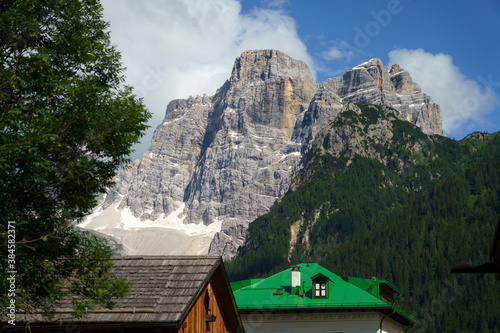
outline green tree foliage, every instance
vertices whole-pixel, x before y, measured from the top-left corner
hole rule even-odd
[[[500,309],[500,285],[494,276],[457,274],[453,276],[449,273],[451,266],[464,261],[474,265],[479,265],[489,261],[489,251],[496,223],[500,213],[500,183],[498,179],[500,172],[496,166],[500,163],[500,152],[497,147],[497,152],[481,161],[477,160],[462,171],[436,184],[402,209],[400,213],[393,216],[364,235],[357,235],[349,242],[336,249],[326,249],[319,258],[324,265],[342,275],[354,275],[367,278],[375,276],[394,282],[405,295],[404,300],[400,305],[412,312],[419,321],[419,328],[426,332],[459,331],[480,331],[486,322],[491,330],[499,326],[498,313]],[[474,200],[469,199],[477,192],[482,194]],[[499,148],[499,140],[495,140],[495,145]]]
[[[48,315],[59,299],[69,292],[80,296],[73,302],[78,315],[85,307],[91,309],[96,306],[112,306],[111,297],[125,295],[127,284],[111,275],[111,250],[103,240],[72,227],[96,206],[96,196],[112,184],[112,178],[120,167],[128,163],[132,145],[140,139],[150,117],[141,100],[132,95],[130,87],[122,87],[123,79],[120,55],[110,43],[108,24],[102,20],[102,7],[97,0],[2,0],[0,4],[0,177],[0,241],[1,289],[0,305],[4,311],[10,299],[5,296],[7,271],[16,271],[16,307],[18,313],[43,307]],[[14,268],[8,265],[7,241],[8,221],[15,232],[16,243]]]
[[[265,215],[250,224],[246,246],[240,250],[239,256],[226,266],[231,280],[266,276],[300,262],[318,262],[339,275],[369,278],[373,276],[391,281],[404,293],[403,302],[398,304],[413,314],[419,321],[418,329],[427,332],[458,331],[492,331],[500,326],[498,314],[500,310],[500,285],[494,276],[449,274],[451,266],[464,261],[476,266],[489,261],[488,254],[500,208],[500,134],[495,134],[485,141],[468,140],[456,141],[438,137],[426,137],[409,123],[395,121],[396,143],[389,147],[380,147],[386,156],[396,155],[409,161],[402,169],[389,161],[386,166],[377,160],[357,156],[349,162],[345,156],[336,157],[316,152],[298,177],[299,185]],[[289,260],[291,225],[299,220],[302,226],[298,236],[298,243]],[[421,152],[404,151],[404,146],[416,140],[427,142]],[[367,118],[373,121],[374,115],[372,111]]]
[[[294,260],[299,260],[321,253],[326,247],[337,246],[356,235],[366,233],[379,223],[383,222],[406,205],[424,189],[429,188],[433,183],[432,179],[448,175],[457,168],[457,152],[462,155],[462,150],[457,142],[441,137],[429,138],[416,127],[407,122],[392,117],[394,138],[393,143],[385,147],[378,144],[367,138],[367,146],[374,146],[381,155],[389,157],[387,163],[357,155],[352,159],[348,158],[346,153],[338,157],[325,153],[314,152],[306,166],[296,178],[297,188],[289,193],[267,214],[260,217],[250,224],[246,245],[240,250],[241,255],[232,262],[229,269],[234,278],[238,279],[250,275],[264,275],[268,272],[267,267],[269,262],[266,258],[274,258],[280,264],[276,269],[286,266],[290,244],[290,226],[299,220],[302,226],[298,244],[293,255]],[[346,126],[342,121],[331,123],[332,128],[361,124],[365,126],[376,123],[380,119],[387,120],[393,111],[383,112],[367,105],[360,105],[363,111],[362,116],[350,110],[342,113],[343,117],[349,119]],[[407,147],[414,145],[418,139],[423,148],[422,152],[414,153],[409,152]],[[273,241],[279,234],[280,242]],[[246,260],[250,255],[257,260]],[[442,158],[431,158],[438,155]]]

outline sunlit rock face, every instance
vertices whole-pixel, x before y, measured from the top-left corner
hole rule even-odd
[[[315,136],[334,119],[348,102],[380,104],[391,106],[398,110],[401,117],[415,124],[428,134],[444,134],[439,106],[423,93],[407,72],[395,65],[388,71],[379,59],[373,59],[350,70],[338,78],[330,79],[319,85],[315,82],[307,65],[276,50],[254,50],[244,52],[236,60],[230,77],[214,96],[200,96],[169,102],[163,122],[156,129],[149,147],[144,156],[116,177],[116,185],[100,198],[100,206],[81,226],[115,236],[123,245],[125,253],[146,254],[218,253],[229,259],[235,255],[237,248],[244,243],[249,223],[269,210],[271,206],[289,190],[292,177],[302,166],[303,158]]]

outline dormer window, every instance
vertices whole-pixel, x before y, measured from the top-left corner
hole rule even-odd
[[[322,281],[318,281],[314,283],[314,294],[315,298],[322,298],[327,297],[327,283]]]
[[[332,288],[333,281],[328,277],[320,273],[317,274],[311,278],[313,287],[312,292],[312,297],[316,299],[329,298],[331,297],[330,293],[331,293],[333,286]]]

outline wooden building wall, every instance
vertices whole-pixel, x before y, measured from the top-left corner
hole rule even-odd
[[[228,332],[224,320],[212,283],[210,282],[200,296],[192,308],[186,319],[179,329],[179,333],[201,333],[205,332],[216,333],[224,333]],[[205,306],[207,297],[208,310],[209,308],[208,314],[216,316],[215,322],[206,322],[207,314],[207,310]]]

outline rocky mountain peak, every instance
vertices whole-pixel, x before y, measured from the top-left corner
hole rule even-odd
[[[390,74],[395,74],[400,72],[404,70],[397,64],[393,64],[391,67],[390,72]]]
[[[270,128],[282,131],[283,136],[276,134],[274,138],[279,144],[286,144],[290,139],[297,118],[306,107],[318,88],[308,66],[304,62],[294,59],[279,51],[273,50],[252,50],[243,52],[235,61],[229,84],[229,88],[226,95],[226,104],[233,109],[242,111],[240,115],[250,127],[260,135],[268,133]],[[243,130],[239,128],[234,130]]]
[[[236,58],[231,75],[231,81],[240,80],[246,81],[248,83],[260,80],[264,81],[289,74],[291,71],[296,73],[298,68],[309,70],[308,66],[303,62],[292,58],[280,51],[274,50],[249,50],[244,52],[238,57]]]
[[[481,132],[475,131],[475,132],[468,134],[465,138],[464,136],[464,140],[470,140],[485,141],[489,139],[490,138],[490,134],[485,132]]]
[[[259,216],[269,211],[270,207],[289,190],[292,178],[304,165],[306,153],[311,147],[316,136],[333,121],[348,103],[366,103],[390,106],[399,112],[397,117],[409,121],[429,134],[443,134],[440,109],[412,80],[408,73],[395,64],[389,72],[380,59],[374,59],[353,68],[340,77],[329,79],[320,85],[315,82],[307,65],[277,50],[253,50],[244,52],[236,59],[230,77],[214,96],[200,96],[171,101],[167,108],[164,120],[156,129],[149,147],[141,160],[122,172],[116,179],[116,184],[101,200],[101,204],[83,225],[118,238],[130,254],[173,254],[218,253],[229,259],[244,242],[249,223]],[[382,122],[371,129],[384,134]]]
[[[413,81],[409,73],[396,64],[392,66],[390,71],[386,68],[380,59],[374,58],[349,70],[341,76],[336,78],[326,80],[322,85],[325,90],[329,91],[332,96],[338,97],[341,104],[345,104],[349,102],[362,103],[366,103],[378,105],[387,105],[397,109],[406,120],[418,126],[427,134],[432,134],[445,135],[442,125],[442,120],[440,108],[437,104],[432,101],[431,97],[423,93],[417,83]]]
[[[390,77],[387,69],[379,58],[373,58],[366,62],[353,68],[351,71],[354,71],[357,75],[361,75],[360,78],[367,79],[362,76],[367,72],[373,79],[377,86],[380,91],[390,91],[392,88],[390,82]]]

